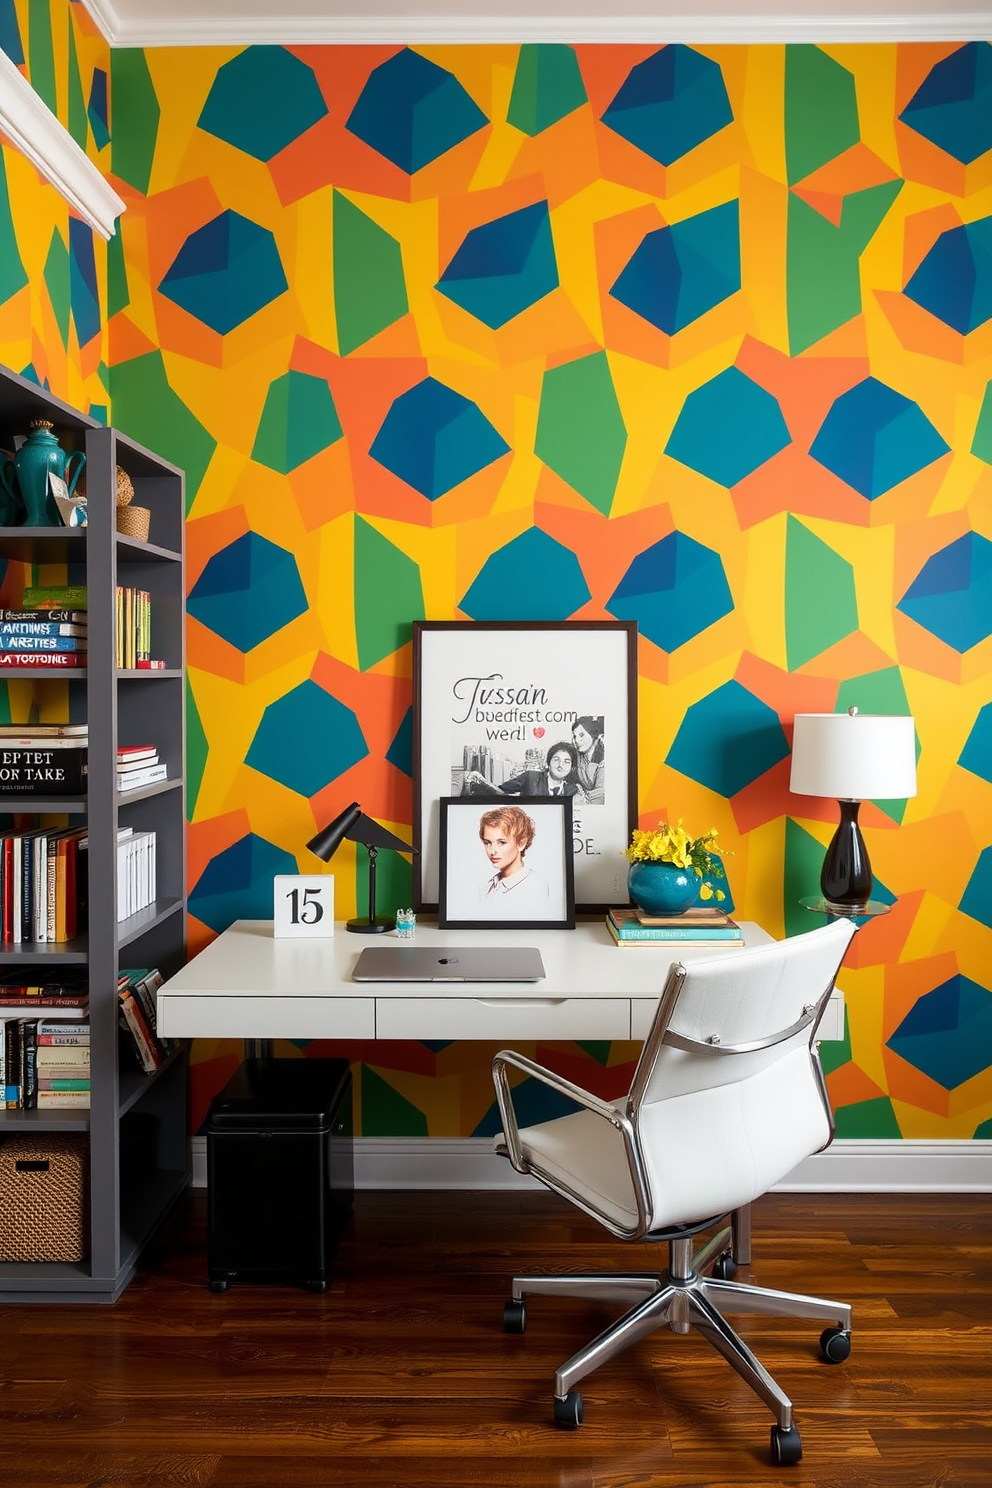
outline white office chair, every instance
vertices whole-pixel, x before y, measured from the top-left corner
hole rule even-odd
[[[747,1205],[833,1139],[833,1121],[813,1038],[855,927],[846,919],[794,938],[671,968],[627,1097],[611,1105],[512,1051],[500,1051],[492,1068],[504,1133],[495,1143],[518,1172],[532,1174],[623,1239],[668,1242],[668,1268],[660,1273],[517,1276],[503,1316],[509,1332],[524,1332],[526,1294],[562,1295],[624,1302],[629,1310],[555,1372],[554,1416],[558,1425],[572,1429],[581,1424],[584,1407],[575,1385],[590,1372],[663,1324],[682,1335],[697,1328],[772,1409],[778,1423],[770,1429],[773,1462],[794,1463],[803,1455],[790,1400],[724,1318],[724,1312],[780,1314],[829,1320],[819,1342],[826,1360],[840,1363],[850,1352],[851,1308],[840,1303],[735,1282],[726,1226],[693,1255],[692,1238]],[[508,1072],[517,1070],[572,1098],[581,1109],[560,1118],[518,1129]]]

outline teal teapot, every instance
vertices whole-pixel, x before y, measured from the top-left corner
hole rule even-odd
[[[75,451],[67,455],[52,431],[54,427],[49,420],[37,419],[30,422],[28,435],[14,455],[2,451],[3,462],[0,466],[0,481],[3,499],[0,503],[0,522],[4,525],[61,526],[62,519],[50,488],[49,475],[54,474],[66,483],[69,495],[73,493],[86,458],[82,451]]]

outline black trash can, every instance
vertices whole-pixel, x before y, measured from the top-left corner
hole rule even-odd
[[[346,1059],[263,1059],[247,1059],[212,1103],[206,1126],[208,1169],[208,1285],[221,1292],[233,1281],[298,1284],[316,1291],[326,1290],[339,1237],[353,1206],[353,1132],[351,1071]]]

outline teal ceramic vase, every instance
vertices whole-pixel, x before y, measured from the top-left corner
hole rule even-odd
[[[701,880],[693,869],[682,869],[668,862],[632,862],[628,870],[628,894],[633,903],[647,915],[666,916],[682,913],[696,900]]]
[[[51,422],[39,419],[30,423],[28,436],[13,456],[7,455],[0,472],[6,499],[8,524],[19,521],[15,514],[23,502],[23,514],[19,519],[25,526],[62,526],[62,519],[50,489],[49,475],[54,474],[65,482],[70,496],[74,490],[85,461],[85,453],[78,451],[66,454],[54,434]]]

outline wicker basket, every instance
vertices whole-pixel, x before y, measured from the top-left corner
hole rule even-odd
[[[116,520],[117,530],[124,535],[145,541],[148,539],[151,514],[150,509],[139,506],[128,505],[116,507]]]
[[[87,1137],[82,1134],[54,1134],[42,1136],[14,1135],[0,1142],[0,1262],[72,1262],[84,1259],[88,1252],[89,1206]]]
[[[130,476],[118,464],[115,468],[116,476],[116,504],[118,508],[129,505],[134,498],[134,488]]]

